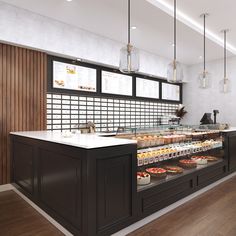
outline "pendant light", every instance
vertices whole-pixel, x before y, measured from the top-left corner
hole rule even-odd
[[[132,45],[131,44],[131,32],[130,34],[131,27],[130,23],[131,7],[131,0],[128,0],[128,43],[126,47],[121,48],[120,53],[120,63],[119,68],[121,72],[126,73],[133,73],[139,71],[139,50]]]
[[[203,61],[204,59],[203,65],[204,69],[203,67],[203,72],[200,74],[199,79],[199,87],[203,89],[209,88],[211,84],[210,83],[210,78],[209,74],[206,70],[206,17],[210,16],[209,15],[208,13],[204,13],[199,16],[202,18],[203,18],[204,24],[204,33],[203,42],[204,52]]]
[[[224,35],[224,76],[223,80],[220,81],[220,92],[225,93],[231,92],[230,91],[230,81],[227,77],[227,44],[226,35],[228,31],[229,33],[229,30],[227,29],[221,31]]]
[[[177,48],[176,25],[177,21],[176,12],[177,11],[176,6],[176,0],[174,0],[174,45],[173,43],[174,49],[174,60],[168,65],[167,74],[167,81],[171,83],[182,83],[183,81],[183,69],[181,64],[176,60],[177,56]]]

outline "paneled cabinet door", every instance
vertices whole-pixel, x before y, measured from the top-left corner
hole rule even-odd
[[[236,145],[236,134],[231,134],[233,135],[229,135],[228,140],[228,152],[229,166],[229,170],[232,171],[236,170],[236,147],[235,149]]]
[[[39,198],[44,207],[47,207],[51,212],[55,212],[57,217],[63,219],[63,223],[73,225],[78,231],[82,231],[82,162],[80,159],[70,155],[69,153],[66,155],[58,151],[43,149],[39,149]]]
[[[32,197],[34,195],[35,185],[34,161],[34,153],[33,146],[29,144],[22,142],[14,141],[12,145],[13,145],[13,151],[12,155],[13,161],[12,159],[13,165],[13,182],[17,183],[27,194]]]
[[[104,230],[109,229],[110,226],[124,222],[129,219],[132,215],[132,176],[131,169],[132,155],[126,155],[124,156],[118,156],[111,159],[101,159],[97,160],[97,232],[99,233]]]

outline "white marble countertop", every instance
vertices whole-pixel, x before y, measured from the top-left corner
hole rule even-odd
[[[87,149],[91,149],[98,148],[114,146],[130,144],[135,144],[138,143],[134,140],[123,139],[112,137],[99,137],[98,135],[94,134],[73,134],[69,137],[64,137],[63,133],[50,131],[25,131],[23,132],[11,132],[11,134],[25,137],[35,139],[51,142],[68,145]]]
[[[236,131],[236,127],[231,127],[228,129],[220,131],[222,132],[232,132]]]

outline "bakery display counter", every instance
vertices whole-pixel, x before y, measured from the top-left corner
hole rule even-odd
[[[171,141],[167,144],[142,148],[137,149],[137,189],[139,208],[139,213],[141,218],[151,214],[160,209],[202,188],[227,175],[229,166],[227,145],[229,133],[217,131],[207,130],[199,131],[195,132],[188,129],[187,131],[183,130],[178,135],[176,130],[169,132],[168,136]],[[176,137],[183,137],[178,140],[176,140]],[[147,137],[151,136],[146,133]]]
[[[139,132],[118,135],[118,137],[101,137],[95,134],[82,134],[66,135],[62,133],[41,131],[37,132],[23,132],[11,133],[12,182],[20,191],[67,229],[74,235],[83,236],[100,236],[110,235],[167,206],[222,178],[236,170],[236,129],[222,132],[211,130],[195,129],[179,127],[175,129],[147,130]]]

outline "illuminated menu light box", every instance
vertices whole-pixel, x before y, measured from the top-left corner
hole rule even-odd
[[[157,81],[146,79],[140,78],[136,78],[136,96],[140,97],[147,98],[159,99],[159,82]]]
[[[102,93],[111,94],[121,95],[128,96],[132,96],[132,76],[120,74],[121,73],[110,72],[106,71],[102,71]]]
[[[162,99],[166,100],[179,101],[180,101],[180,86],[178,85],[168,84],[166,83],[162,83]]]
[[[67,63],[65,63],[57,61],[53,61],[53,88],[76,90],[90,92],[96,92],[97,90],[97,74],[96,69],[85,67]]]

